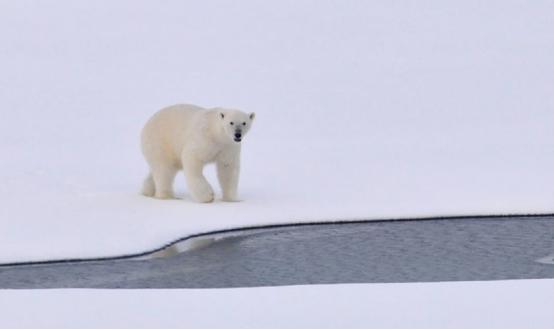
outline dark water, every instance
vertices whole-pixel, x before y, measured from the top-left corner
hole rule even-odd
[[[335,283],[416,282],[554,278],[554,265],[537,262],[541,258],[554,255],[554,217],[538,217],[533,218],[478,219],[392,222],[294,227],[243,233],[239,236],[221,239],[208,246],[166,258],[143,260],[127,260],[34,266],[0,267],[0,288],[213,288]]]

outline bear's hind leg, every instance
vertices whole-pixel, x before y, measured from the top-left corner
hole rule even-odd
[[[144,181],[142,191],[143,196],[152,197],[155,195],[155,184],[151,173],[150,172]]]
[[[153,181],[155,185],[155,192],[154,197],[160,199],[171,199],[174,197],[173,190],[173,181],[177,172],[177,169],[170,167],[164,166],[166,167],[157,167],[152,169],[152,173]]]

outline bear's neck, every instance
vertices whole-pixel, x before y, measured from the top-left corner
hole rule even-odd
[[[231,143],[230,139],[226,136],[223,126],[219,123],[219,116],[218,112],[214,111],[210,111],[208,121],[208,123],[215,123],[208,125],[208,133],[210,138],[214,143],[223,145]]]

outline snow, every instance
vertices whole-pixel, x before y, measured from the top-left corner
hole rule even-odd
[[[432,1],[420,2],[222,1],[57,1],[52,3],[37,1],[0,1],[0,150],[4,151],[0,163],[0,263],[119,255],[152,249],[189,234],[231,227],[293,222],[457,215],[554,212],[553,197],[554,142],[551,125],[554,120],[554,33],[554,1]],[[257,113],[255,125],[244,142],[240,192],[243,203],[192,204],[180,175],[175,186],[182,200],[158,201],[137,195],[147,170],[139,149],[139,131],[146,120],[159,108],[181,102],[239,108]],[[205,172],[217,188],[213,167]]]
[[[0,292],[0,307],[3,311],[0,326],[4,328],[230,328],[481,328],[549,328],[554,322],[554,314],[551,309],[554,280],[518,280],[514,281],[384,284],[323,285],[228,289],[150,290],[92,290],[88,289],[24,290],[5,290]]]

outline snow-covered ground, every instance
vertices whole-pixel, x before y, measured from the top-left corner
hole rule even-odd
[[[554,314],[552,310],[552,293],[554,289],[554,280],[520,280],[514,281],[344,285],[328,285],[202,290],[9,290],[0,292],[1,327],[85,328],[122,327],[143,328],[222,327],[229,328],[299,328],[530,328],[550,328],[554,323]]]
[[[554,135],[551,130],[554,119],[554,2],[550,1],[222,1],[5,1],[0,1],[0,176],[0,263],[64,258],[110,256],[147,250],[189,234],[238,226],[318,220],[372,219],[415,216],[554,212]],[[161,107],[179,102],[234,107],[258,113],[253,129],[244,142],[240,192],[243,203],[192,204],[180,176],[175,184],[183,200],[159,201],[137,195],[147,169],[139,151],[138,134],[145,120]],[[215,185],[214,168],[205,171]]]

